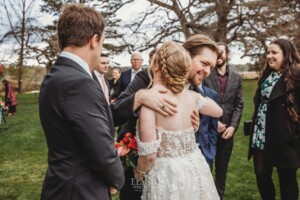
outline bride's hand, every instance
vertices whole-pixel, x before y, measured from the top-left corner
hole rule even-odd
[[[162,94],[167,92],[167,90],[162,88],[163,89],[157,90],[141,90],[138,92],[141,103],[141,104],[162,115],[167,116],[173,116],[177,111],[176,109],[177,105],[173,102],[169,100],[166,98],[162,97],[161,93]]]

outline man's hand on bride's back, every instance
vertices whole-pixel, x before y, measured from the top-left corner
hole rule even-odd
[[[156,112],[161,114],[165,116],[172,116],[177,113],[177,104],[175,103],[171,100],[167,98],[160,94],[163,94],[167,92],[167,90],[163,88],[162,88],[158,90],[149,89],[151,90],[144,89],[137,92],[137,93],[139,96],[141,104],[155,111]]]
[[[193,126],[195,132],[198,131],[200,125],[200,121],[199,112],[198,110],[193,110],[191,117]]]

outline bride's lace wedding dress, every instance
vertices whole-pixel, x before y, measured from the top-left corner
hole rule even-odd
[[[195,141],[195,133],[193,127],[191,127],[186,130],[181,130],[175,131],[165,130],[162,128],[157,128],[158,139],[150,143],[141,142],[138,137],[139,155],[145,156],[157,151],[157,158],[155,163],[145,177],[142,200],[147,200],[218,200],[219,198],[210,169]],[[200,108],[204,105],[205,101],[203,97],[198,100],[197,107]]]

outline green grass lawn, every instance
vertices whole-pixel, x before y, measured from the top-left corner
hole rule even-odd
[[[47,150],[45,138],[39,120],[37,98],[32,94],[22,94],[18,96],[19,104],[17,108],[17,115],[11,118],[6,117],[7,123],[9,127],[8,130],[3,130],[0,134],[0,200],[35,200],[39,199],[41,189],[43,180],[47,165]],[[244,99],[245,105],[241,124],[235,137],[234,147],[230,163],[227,181],[227,185],[225,195],[225,200],[260,200],[256,185],[252,161],[247,161],[248,141],[248,137],[242,135],[243,121],[251,118],[253,107],[252,99],[256,85],[256,81],[244,81]],[[278,191],[278,183],[276,173],[274,173],[274,178],[276,185]],[[298,172],[298,181],[300,184],[300,172]],[[277,199],[279,199],[278,192],[277,193]],[[118,200],[117,196],[113,199]],[[3,127],[3,121],[0,127]]]

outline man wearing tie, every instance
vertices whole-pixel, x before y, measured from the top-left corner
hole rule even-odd
[[[123,72],[122,73],[120,79],[120,83],[117,95],[118,96],[124,91],[134,78],[138,72],[142,71],[142,67],[143,59],[140,53],[138,52],[134,52],[131,56],[131,62],[132,68]],[[122,139],[125,133],[130,132],[134,134],[135,134],[136,123],[136,119],[132,120],[130,120],[126,122],[126,123],[119,127],[118,132],[118,141]]]
[[[140,53],[136,52],[134,52],[131,57],[131,62],[132,68],[123,72],[122,73],[120,79],[120,83],[118,92],[118,96],[123,92],[134,78],[136,74],[142,70],[143,59]]]
[[[94,72],[97,78],[97,79],[101,86],[101,88],[103,92],[108,103],[110,103],[109,96],[109,85],[108,81],[105,77],[104,75],[108,72],[109,64],[109,59],[107,54],[103,54],[103,52],[100,57],[100,62],[98,66]]]
[[[142,71],[142,67],[143,59],[140,53],[136,52],[132,54],[131,58],[131,62],[132,68],[121,73],[120,82],[118,93],[118,96],[123,92],[134,78],[137,73],[141,71]],[[132,180],[134,180],[134,177],[133,170],[131,167],[125,170],[125,178],[126,180],[123,188],[121,189],[120,194],[120,200],[126,200],[128,199],[133,200],[137,200],[141,199],[142,191],[142,189],[138,187],[139,188],[134,188],[132,184],[133,184]],[[136,121],[135,117],[132,119],[128,120],[126,123],[119,127],[117,140],[119,141],[123,138],[125,133],[130,132],[134,135],[135,135]]]

